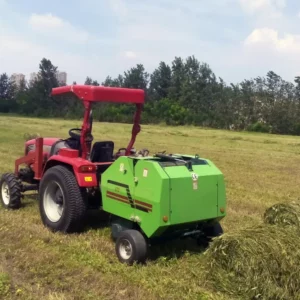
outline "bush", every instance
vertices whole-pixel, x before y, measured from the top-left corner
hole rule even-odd
[[[0,112],[3,113],[8,113],[15,112],[16,110],[16,102],[13,100],[0,99]]]
[[[266,133],[270,133],[272,127],[264,123],[261,122],[257,122],[253,124],[248,126],[247,129],[247,131],[258,132]]]
[[[293,130],[293,134],[298,135],[300,135],[300,123],[296,123],[298,124],[295,124]]]

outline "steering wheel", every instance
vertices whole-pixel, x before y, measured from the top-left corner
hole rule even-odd
[[[149,150],[147,149],[143,149],[139,151],[138,150],[138,154],[137,152],[138,156],[141,155],[143,157],[150,155],[149,154]]]
[[[73,128],[69,130],[69,133],[70,137],[78,141],[80,141],[80,138],[81,128]],[[78,134],[74,133],[73,131],[77,131],[80,133]]]
[[[149,150],[147,149],[141,149],[143,150],[139,150],[139,151],[134,153],[134,154],[131,155],[137,157],[141,156],[144,157],[149,155]],[[116,154],[116,157],[120,155],[121,151],[125,151],[128,149],[124,148],[120,148]]]
[[[69,134],[71,138],[75,139],[75,140],[80,142],[80,140],[81,128],[73,128],[69,130]],[[86,138],[85,139],[86,142],[92,142],[94,138],[92,134],[87,134]],[[77,131],[79,132],[78,134],[73,132],[73,131]]]

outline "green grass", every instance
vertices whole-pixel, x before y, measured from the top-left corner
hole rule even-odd
[[[84,233],[76,235],[52,234],[41,225],[35,194],[24,198],[24,207],[17,211],[7,211],[0,207],[0,298],[9,299],[166,299],[232,299],[214,290],[203,278],[203,253],[189,241],[178,241],[154,250],[155,254],[146,266],[127,267],[118,263],[114,250],[114,244],[110,239],[110,229],[104,226],[96,227],[97,215],[90,215],[88,221],[94,226],[88,226]],[[225,231],[229,232],[233,228],[242,228],[260,222],[265,209],[275,203],[289,199],[294,200],[299,198],[300,174],[300,137],[247,133],[240,133],[191,127],[144,126],[136,142],[136,149],[147,148],[153,153],[165,150],[169,153],[183,153],[198,154],[203,157],[211,159],[224,173],[227,187],[228,215],[222,222]],[[15,159],[24,153],[24,133],[37,133],[43,136],[57,137],[67,137],[69,128],[81,126],[79,121],[48,120],[1,116],[0,117],[0,173],[13,170]],[[131,125],[95,123],[93,127],[95,140],[114,140],[117,148],[126,146],[130,138]]]
[[[5,297],[9,294],[10,286],[10,280],[8,274],[1,272],[0,273],[0,295],[1,297]]]

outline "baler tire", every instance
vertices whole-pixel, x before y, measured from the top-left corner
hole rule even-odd
[[[201,236],[201,237],[197,239],[197,244],[206,248],[207,248],[214,238],[215,238],[222,235],[223,233],[223,229],[220,223],[218,222],[212,225],[205,228],[204,229],[204,237]]]
[[[144,263],[147,257],[148,248],[146,240],[142,233],[137,230],[132,229],[128,229],[121,232],[118,238],[117,237],[115,248],[117,256],[120,262],[129,265],[131,265],[135,263]],[[128,257],[124,257],[124,253],[122,252],[127,251],[121,248],[124,247],[124,243],[128,243],[126,244],[129,245],[131,249],[131,253]]]
[[[7,209],[19,209],[21,206],[21,183],[19,179],[12,173],[6,173],[2,175],[0,182],[0,200],[3,207]],[[4,192],[5,192],[7,196],[5,198],[4,196]]]
[[[78,184],[75,176],[71,169],[64,166],[59,165],[50,168],[45,173],[40,183],[39,190],[39,208],[40,214],[43,224],[53,232],[58,231],[65,233],[77,232],[81,230],[86,212],[87,208],[87,203],[84,191]],[[63,210],[60,219],[51,221],[45,210],[45,203],[47,200],[44,196],[51,183],[54,182],[59,185],[61,193],[63,197]]]
[[[215,223],[211,226],[207,228],[206,229],[205,234],[206,232],[206,237],[207,235],[210,239],[216,237],[217,237],[223,234],[223,229],[220,223],[218,222],[216,223]]]

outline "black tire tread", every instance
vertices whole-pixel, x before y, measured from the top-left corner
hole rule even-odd
[[[48,176],[54,174],[62,178],[63,178],[61,184],[64,185],[67,191],[67,195],[65,195],[65,201],[68,201],[69,208],[69,212],[66,217],[66,219],[58,229],[54,230],[52,227],[51,229],[55,231],[60,231],[67,233],[75,232],[80,230],[84,219],[87,207],[86,205],[84,192],[78,185],[77,181],[73,172],[71,169],[61,165],[57,165],[47,170],[43,178],[42,178],[40,186],[44,186],[46,184]],[[40,209],[41,209],[43,199],[40,197]]]
[[[7,183],[10,193],[10,203],[7,205],[4,204],[1,194],[1,202],[4,207],[11,209],[16,209],[20,208],[21,204],[21,183],[17,176],[14,175],[16,174],[10,173],[4,173],[1,178],[0,184],[1,188],[4,181]]]
[[[206,232],[208,236],[212,238],[217,237],[223,234],[223,229],[220,223],[218,222],[215,223],[211,226],[206,229]]]

